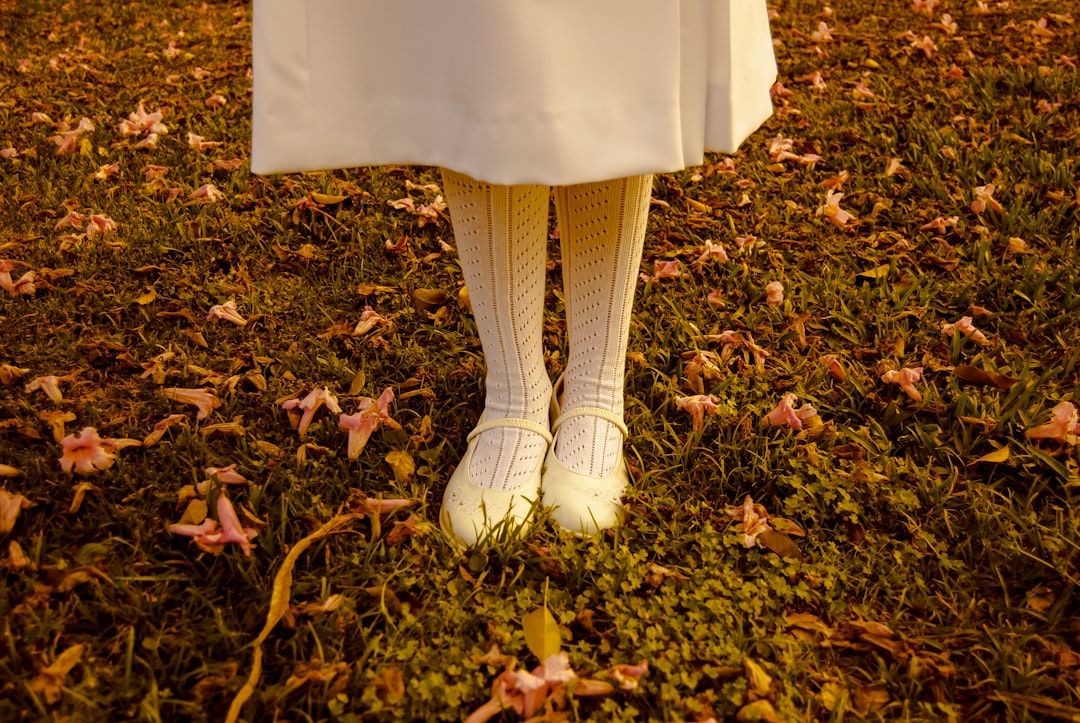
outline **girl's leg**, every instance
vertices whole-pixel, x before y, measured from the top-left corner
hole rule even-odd
[[[558,462],[572,473],[600,479],[614,474],[622,465],[624,430],[620,423],[624,408],[625,365],[633,298],[639,274],[653,177],[641,176],[556,188],[555,193],[560,232],[569,350],[560,405],[565,421],[560,424],[553,453]],[[607,526],[596,509],[570,510],[573,515],[595,516],[599,527]],[[587,413],[566,416],[575,410],[599,409],[611,415]],[[621,496],[625,474],[612,494]],[[575,527],[563,521],[556,510],[556,517],[564,526]],[[561,501],[572,507],[577,503],[569,499]],[[547,503],[558,504],[559,499],[545,499]],[[545,494],[549,483],[545,476]]]
[[[480,498],[464,490],[474,487],[499,492],[520,491],[521,496],[536,499],[540,466],[548,449],[548,414],[551,386],[542,355],[542,336],[549,188],[544,186],[500,186],[482,182],[444,168],[443,180],[458,252],[486,362],[486,395],[483,430],[470,443],[471,454],[467,454],[467,478],[456,472],[445,501],[463,520]],[[499,495],[482,495],[487,514],[480,513],[480,523],[487,517],[489,527],[500,520],[503,512],[491,509]],[[454,533],[473,541],[458,521]]]

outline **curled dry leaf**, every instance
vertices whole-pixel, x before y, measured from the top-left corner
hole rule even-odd
[[[21,510],[29,508],[32,503],[26,498],[20,494],[16,494],[10,493],[5,489],[0,488],[0,534],[6,534],[12,530],[19,514]]]

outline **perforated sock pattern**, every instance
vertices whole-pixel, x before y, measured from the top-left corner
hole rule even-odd
[[[546,425],[551,389],[542,354],[542,335],[549,187],[528,185],[504,186],[489,184],[443,168],[443,183],[451,215],[457,249],[487,365],[486,382],[485,421],[500,418],[523,418]],[[511,428],[495,428],[479,435],[468,471],[474,485],[501,490],[513,490],[524,484],[542,462],[547,450],[547,441],[534,432]]]
[[[560,233],[569,348],[562,411],[582,407],[600,407],[621,416],[624,410],[625,364],[632,307],[645,236],[652,176],[638,176],[602,182],[559,187],[554,190]],[[620,431],[610,422],[591,416],[570,417],[560,428],[554,454],[561,463],[577,473],[601,477],[611,473],[622,456],[624,440]]]

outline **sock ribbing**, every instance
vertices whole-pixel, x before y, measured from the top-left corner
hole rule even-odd
[[[486,361],[485,419],[522,418],[546,425],[551,388],[542,354],[542,334],[549,188],[544,186],[501,186],[482,182],[443,168],[443,181],[460,259]],[[469,472],[474,485],[503,490],[519,488],[533,474],[547,452],[547,441],[533,432],[512,428],[497,428],[486,431],[477,438]]]
[[[621,416],[624,410],[625,364],[631,314],[645,236],[652,176],[640,176],[556,188],[555,193],[560,232],[569,353],[565,374],[565,390],[561,405],[564,411],[579,407],[600,407]],[[609,475],[622,456],[624,439],[613,423],[594,417],[579,416],[568,419],[560,428],[555,453],[560,462],[576,472],[596,476]]]

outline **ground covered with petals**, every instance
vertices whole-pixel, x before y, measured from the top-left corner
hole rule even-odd
[[[437,531],[440,497],[480,411],[484,368],[436,168],[385,167],[257,179],[249,173],[250,9],[246,3],[0,2],[0,720],[520,720],[527,715],[553,720],[1080,720],[1080,467],[1077,460],[1080,341],[1080,31],[1067,3],[988,0],[770,1],[780,69],[775,115],[735,155],[657,179],[628,353],[627,453],[634,480],[624,527],[585,541],[557,532],[542,511],[530,536],[458,552]],[[555,379],[566,357],[557,242],[552,238],[545,329],[548,368]]]

